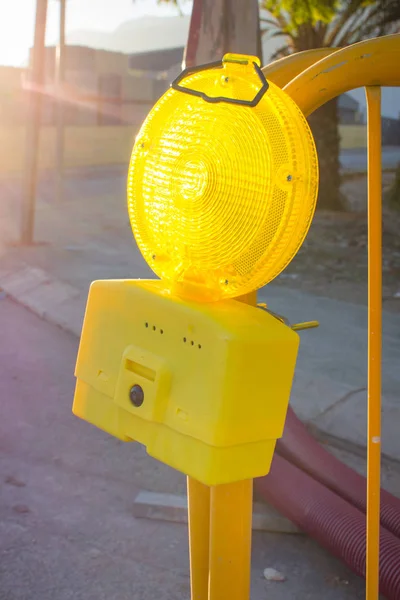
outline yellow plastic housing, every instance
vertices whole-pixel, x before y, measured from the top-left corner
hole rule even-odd
[[[277,276],[293,258],[305,238],[314,213],[318,186],[318,171],[316,151],[309,127],[301,111],[286,93],[270,82],[268,90],[254,108],[222,102],[215,103],[172,89],[166,92],[148,115],[136,139],[132,154],[128,179],[128,209],[133,232],[139,248],[150,267],[174,291],[185,297],[203,301],[211,301],[238,296],[259,288]],[[181,82],[182,86],[216,96],[245,100],[252,100],[262,86],[253,63],[259,64],[257,57],[240,57],[242,62],[225,56],[222,68],[212,68],[189,75]]]
[[[182,300],[170,294],[160,281],[94,281],[90,290],[76,367],[77,382],[73,408],[75,414],[124,441],[135,440],[145,445],[150,455],[207,485],[214,485],[262,476],[269,471],[276,440],[282,435],[287,409],[299,342],[298,334],[268,313],[235,300],[227,300],[216,303],[195,303]],[[138,407],[131,402],[130,391],[135,384],[143,388],[144,402]]]

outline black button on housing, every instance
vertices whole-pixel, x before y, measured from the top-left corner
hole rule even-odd
[[[143,404],[144,400],[144,394],[143,390],[141,386],[136,384],[136,385],[132,386],[132,387],[129,392],[129,396],[130,400],[134,406],[139,407]]]

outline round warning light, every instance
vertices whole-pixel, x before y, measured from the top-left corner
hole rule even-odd
[[[150,267],[177,294],[200,301],[211,301],[243,295],[266,284],[278,275],[290,262],[303,242],[313,217],[318,189],[318,169],[316,152],[311,132],[302,112],[284,91],[264,79],[257,58],[239,55],[226,55],[223,61],[184,72],[161,98],[147,117],[136,139],[132,154],[128,179],[128,211],[134,235],[139,248]]]

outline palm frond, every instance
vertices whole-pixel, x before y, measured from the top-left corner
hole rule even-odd
[[[338,16],[334,21],[334,23],[329,33],[326,38],[326,46],[336,45],[337,42],[336,39],[349,21],[359,8],[364,4],[364,0],[350,0],[345,8],[343,7]]]
[[[377,36],[399,31],[400,25],[400,1],[396,2],[389,0],[387,10],[383,10],[382,3],[377,3],[368,13],[364,15],[351,27],[343,38],[343,43],[348,44],[353,43],[372,36]]]
[[[260,16],[260,22],[263,23],[271,25],[275,27],[278,26],[278,22],[275,20]]]
[[[369,2],[367,7],[364,5],[359,8],[348,21],[346,25],[333,41],[334,45],[345,45],[356,42],[369,37],[383,35],[398,30],[400,26],[400,0],[380,0],[373,2]]]

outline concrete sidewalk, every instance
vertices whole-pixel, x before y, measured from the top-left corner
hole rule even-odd
[[[144,278],[153,276],[134,243],[125,206],[125,177],[120,171],[112,178],[109,172],[95,170],[85,178],[71,175],[66,182],[65,201],[60,205],[55,204],[51,180],[40,183],[36,222],[36,245],[29,247],[11,245],[17,239],[19,182],[2,182],[0,189],[0,286],[4,292],[46,319],[79,336],[90,281],[105,278]],[[367,330],[367,311],[365,306],[311,295],[272,284],[261,290],[259,296],[272,310],[288,317],[291,322],[318,319],[321,325],[319,329],[301,333],[301,345],[291,404],[299,416],[316,430],[317,435],[361,453],[366,442]],[[400,421],[400,403],[397,398],[400,387],[400,315],[384,313],[383,334],[383,415],[382,430],[383,452],[390,459],[400,462],[400,447],[397,438]]]

